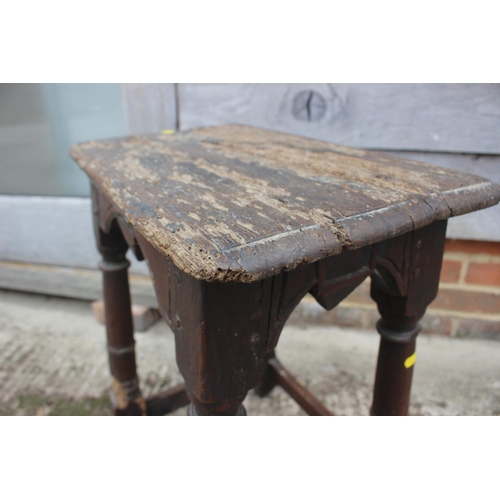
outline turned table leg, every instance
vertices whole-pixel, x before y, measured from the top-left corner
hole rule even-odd
[[[113,383],[112,388],[112,396],[115,415],[146,415],[146,406],[140,390],[136,368],[134,334],[128,278],[128,268],[130,264],[125,257],[127,245],[115,221],[107,234],[98,229],[98,248],[103,258],[99,266],[103,274],[103,285],[108,356]]]
[[[402,298],[393,297],[374,287],[372,291],[372,295],[378,303],[383,318],[377,323],[377,329],[381,336],[376,373],[373,400],[371,415],[407,415],[410,401],[410,395],[414,364],[416,359],[416,337],[420,330],[418,318],[407,319],[398,307],[405,302],[406,297]]]
[[[112,262],[104,259],[99,265],[103,275],[106,330],[107,338],[107,345],[110,368],[113,379],[114,408],[117,415],[145,415],[145,403],[140,391],[136,369],[135,348],[127,272],[130,263],[125,259]]]
[[[372,278],[371,296],[377,303],[381,318],[377,324],[377,329],[381,336],[376,373],[371,415],[407,415],[410,402],[410,395],[413,372],[416,359],[416,338],[421,328],[419,322],[427,307],[437,295],[445,239],[446,221],[438,221],[412,233],[410,238],[393,241],[401,241],[401,248],[396,248],[406,262],[404,275],[406,283],[403,288],[406,293],[401,294],[401,285],[397,286],[389,280],[383,279],[379,275]]]

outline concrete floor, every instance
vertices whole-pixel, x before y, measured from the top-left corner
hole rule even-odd
[[[109,380],[104,337],[104,327],[94,319],[88,302],[10,292],[0,290],[0,415],[110,415],[108,398]],[[278,351],[281,361],[337,415],[367,415],[369,411],[379,337],[375,332],[331,327],[298,328],[292,325],[284,329]],[[421,335],[418,344],[418,359],[415,370],[410,414],[415,415],[500,415],[500,341],[460,339]],[[174,358],[174,338],[166,323],[160,322],[147,332],[136,334],[139,372],[143,391],[147,396],[181,382]],[[304,415],[302,411],[290,397],[277,387],[267,398],[261,399],[250,393],[245,402],[249,415]],[[180,409],[175,415],[183,415],[186,409]]]

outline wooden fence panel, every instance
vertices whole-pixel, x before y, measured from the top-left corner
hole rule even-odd
[[[179,84],[178,91],[179,121],[181,129],[224,123],[239,123],[263,127],[352,146],[373,149],[494,154],[500,154],[500,84],[304,84]]]

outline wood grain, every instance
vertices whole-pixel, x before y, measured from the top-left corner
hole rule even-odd
[[[404,151],[396,153],[397,155],[417,161],[434,164],[442,167],[476,174],[500,184],[500,155],[473,155],[463,154],[429,153]],[[447,238],[492,241],[500,241],[500,205],[496,205],[487,209],[467,214],[449,221],[447,233]],[[395,156],[395,153],[388,153]]]
[[[90,177],[95,186],[106,194],[121,215],[160,252],[171,258],[177,267],[197,278],[209,281],[255,281],[341,252],[343,248],[359,248],[427,225],[438,219],[444,219],[494,205],[500,200],[500,186],[477,176],[443,169],[404,159],[399,159],[294,136],[243,126],[222,126],[195,130],[174,135],[150,135],[84,143],[73,147],[71,154]]]
[[[299,84],[179,84],[179,118],[181,129],[231,123],[239,123],[282,131],[351,146],[371,149],[500,154],[499,132],[500,126],[500,84],[347,84],[329,83],[323,84],[303,83]],[[294,99],[301,91],[314,91],[323,96],[327,106],[324,116],[318,121],[302,121],[293,116]]]

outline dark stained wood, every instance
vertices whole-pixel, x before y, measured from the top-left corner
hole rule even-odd
[[[100,197],[98,192],[93,189],[93,200],[95,228],[98,249],[103,259],[99,265],[103,275],[103,293],[105,305],[105,317],[108,355],[112,379],[112,404],[115,415],[146,415],[146,406],[140,390],[136,367],[134,333],[127,270],[130,262],[124,257],[128,247],[115,219],[112,219],[106,204]]]
[[[190,415],[242,415],[241,404],[249,390],[257,385],[263,374],[267,341],[272,279],[248,283],[217,283],[198,280],[178,269],[171,260],[160,255],[142,236],[137,235],[140,246],[149,264],[158,298],[160,310],[175,334],[177,363],[186,384],[186,391],[194,409],[190,410]]]
[[[329,411],[297,381],[275,358],[266,356],[266,350],[275,345],[286,319],[300,299],[312,286],[316,290],[326,288],[325,281],[318,282],[318,264],[300,267],[284,276],[293,279],[284,281],[277,277],[249,284],[235,283],[213,283],[196,280],[174,266],[169,259],[160,256],[141,236],[137,235],[140,245],[150,264],[162,314],[167,320],[175,333],[178,365],[186,381],[187,391],[193,404],[189,415],[241,415],[245,412],[241,404],[248,391],[262,379],[267,368],[272,371],[272,376],[310,415],[332,415]],[[292,292],[291,303],[284,298],[287,291]],[[349,277],[340,289],[350,286]],[[357,260],[359,251],[350,253]]]
[[[170,394],[159,396],[152,407],[148,406],[148,414],[166,413],[191,401],[189,415],[245,415],[245,410],[241,404],[248,390],[258,385],[261,395],[269,392],[275,384],[281,385],[310,415],[332,414],[287,372],[276,359],[273,352],[287,318],[306,293],[312,293],[324,307],[332,308],[368,276],[372,276],[372,296],[377,302],[383,319],[378,324],[381,340],[372,411],[373,415],[405,415],[408,408],[413,368],[404,364],[415,353],[415,338],[420,328],[418,323],[428,304],[436,297],[447,221],[437,221],[421,229],[356,250],[346,250],[340,254],[261,281],[249,283],[216,283],[198,280],[178,269],[171,260],[159,253],[134,228],[124,221],[117,225],[118,215],[106,210],[106,205],[102,203],[105,216],[95,219],[109,230],[108,238],[119,228],[125,236],[120,240],[121,256],[127,244],[136,247],[148,260],[162,314],[175,332],[178,364],[186,381],[187,390],[179,389]]]
[[[368,276],[372,276],[372,293],[382,317],[377,326],[381,338],[372,409],[372,415],[405,415],[408,411],[418,323],[437,291],[448,217],[498,202],[500,187],[481,178],[343,148],[254,129],[233,126],[194,131],[170,141],[158,136],[86,144],[75,151],[90,154],[87,161],[76,155],[93,180],[94,224],[104,278],[107,332],[116,414],[159,414],[189,403],[188,415],[246,415],[242,403],[249,389],[256,387],[264,395],[278,383],[311,415],[331,414],[278,361],[273,353],[286,320],[305,294],[311,293],[324,308],[332,309]],[[175,333],[177,362],[186,385],[144,402],[137,379],[125,253],[129,247],[148,262],[161,313]],[[281,231],[284,218],[291,220],[288,230]]]
[[[184,383],[150,397],[146,398],[146,414],[149,416],[160,416],[165,415],[189,404],[189,400],[187,396]]]
[[[382,337],[380,341],[372,406],[370,411],[370,415],[375,416],[407,416],[410,402],[411,385],[413,374],[413,365],[408,368],[405,365],[406,360],[411,360],[416,354],[416,338],[412,337],[407,343],[397,343],[390,341]]]
[[[307,293],[311,293],[321,305],[327,309],[332,309],[339,303],[371,274],[374,263],[372,256],[373,252],[373,245],[358,250],[346,251],[337,256],[330,257],[312,264],[302,265],[291,271],[273,277],[273,298],[271,306],[269,331],[267,349],[270,350],[275,348],[284,325],[295,308]]]
[[[473,173],[489,179],[500,184],[500,155],[474,155],[446,153],[419,153],[409,152],[397,152],[398,156],[402,156],[416,161],[429,163],[450,169]],[[500,204],[487,209],[470,213],[463,216],[454,218],[449,221],[447,232],[447,239],[469,239],[483,241],[500,241]]]
[[[371,297],[376,301],[382,317],[376,327],[381,336],[371,415],[407,415],[410,401],[410,392],[416,354],[416,338],[421,328],[419,322],[427,307],[437,295],[446,231],[446,221],[438,221],[431,225],[411,233],[405,239],[397,238],[389,242],[392,246],[389,252],[394,256],[399,253],[404,258],[404,282],[400,283],[394,279],[385,279],[380,273],[372,279]]]
[[[411,331],[414,347],[414,336],[418,332],[417,323],[436,294],[439,270],[432,262],[440,265],[447,221],[438,221],[419,230],[361,249],[348,251],[312,264],[300,266],[292,271],[258,282],[245,283],[213,283],[196,280],[177,268],[169,259],[162,256],[132,227],[127,227],[130,233],[128,238],[138,242],[149,263],[162,313],[175,333],[178,363],[187,384],[187,391],[194,406],[189,414],[210,414],[231,415],[244,414],[241,404],[248,390],[260,382],[260,393],[265,394],[278,382],[309,414],[320,415],[331,414],[293,378],[271,354],[278,342],[279,336],[287,318],[306,293],[312,293],[324,307],[333,308],[370,274],[376,287],[374,298],[378,300],[386,329],[395,328],[383,304],[393,304],[397,297],[406,302],[409,296],[412,309],[404,309],[404,316],[396,308],[395,333]],[[408,402],[412,369],[405,369],[398,386]],[[381,342],[381,360],[386,350],[385,336]],[[379,298],[384,293],[394,294],[384,301]],[[400,349],[399,357],[403,356],[408,348]],[[378,364],[382,368],[388,364],[383,361]],[[383,393],[394,394],[398,391],[384,391]],[[389,358],[400,359],[393,353]],[[398,336],[399,343],[405,336]],[[393,351],[399,348],[389,347]]]
[[[247,282],[257,281],[339,253],[344,249],[360,248],[417,229],[433,222],[494,205],[500,200],[500,187],[491,181],[473,175],[313,140],[244,126],[220,126],[167,135],[156,135],[88,142],[73,147],[71,154],[90,177],[95,185],[110,201],[117,212],[163,255],[170,258],[178,268],[198,279],[222,282],[232,281]]]

